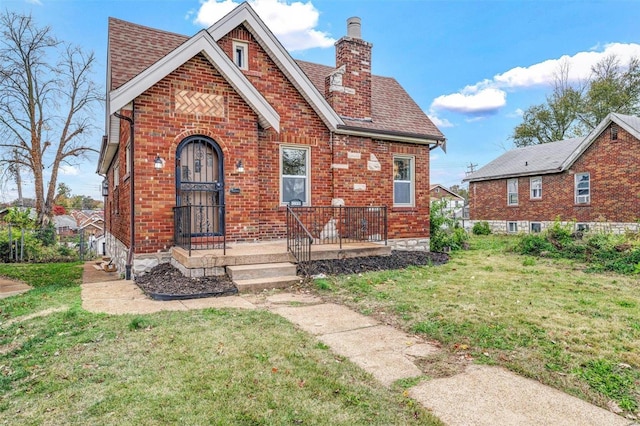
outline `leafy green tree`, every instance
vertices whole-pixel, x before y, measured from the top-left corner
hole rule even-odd
[[[588,131],[596,127],[609,113],[614,112],[631,115],[638,115],[640,111],[640,61],[637,57],[632,59],[625,67],[616,56],[612,55],[605,58],[592,68],[592,76],[588,88],[584,94],[579,115],[582,126]]]
[[[547,96],[546,103],[531,106],[524,111],[522,123],[516,126],[511,137],[516,147],[521,147],[557,141],[586,134],[592,130],[611,112],[635,115],[640,114],[640,60],[634,58],[626,65],[622,65],[618,57],[613,55],[605,58],[593,66],[591,77],[582,85],[570,85],[568,79],[568,65],[562,64],[557,75],[552,94]]]
[[[523,122],[515,128],[512,138],[516,147],[522,147],[557,141],[570,137],[577,136],[574,124],[577,118],[581,100],[581,91],[572,87],[568,84],[568,66],[563,64],[556,76],[553,92],[547,98],[545,104],[533,105],[523,112]]]

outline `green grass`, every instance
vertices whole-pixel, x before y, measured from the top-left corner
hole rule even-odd
[[[402,388],[386,389],[348,360],[334,355],[328,348],[281,317],[266,311],[222,310],[211,309],[141,315],[116,316],[90,313],[81,309],[76,277],[70,272],[71,281],[63,285],[61,277],[51,276],[29,293],[0,300],[0,309],[3,315],[0,333],[0,415],[3,424],[50,424],[151,425],[158,424],[267,425],[316,424],[321,425],[388,424],[440,424],[437,420],[404,394]],[[62,310],[35,317],[52,306],[66,307]],[[41,273],[62,271],[66,269],[44,268]]]
[[[454,252],[448,264],[333,278],[331,283],[324,283],[319,292],[333,297],[361,312],[384,312],[385,320],[431,340],[438,340],[452,354],[464,352],[479,362],[504,366],[522,375],[533,378],[605,408],[611,399],[628,412],[637,411],[640,398],[640,287],[637,277],[607,273],[585,273],[586,266],[573,260],[536,258],[514,254],[511,249],[516,242],[515,238],[496,236],[474,236],[471,240],[471,250]],[[439,376],[438,372],[424,371],[428,376]],[[599,364],[602,360],[610,367],[607,371]]]

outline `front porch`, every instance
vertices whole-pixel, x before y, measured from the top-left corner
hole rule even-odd
[[[252,284],[281,287],[299,281],[298,271],[302,269],[302,275],[307,275],[306,268],[311,261],[385,255],[390,255],[391,247],[387,246],[387,222],[386,207],[354,207],[336,206],[332,207],[288,206],[286,210],[285,239],[253,243],[228,242],[224,230],[225,207],[221,205],[205,206],[191,206],[175,207],[175,244],[171,251],[171,263],[187,277],[196,277],[228,274],[238,286],[242,280],[263,280]],[[215,229],[217,223],[222,225]]]
[[[297,262],[294,256],[287,248],[287,240],[253,243],[226,243],[226,250],[221,249],[190,250],[180,247],[171,248],[172,264],[180,269],[187,276],[193,277],[215,275],[222,275],[226,272],[225,268],[229,266],[266,264],[273,263]],[[340,259],[358,257],[387,255],[391,254],[391,247],[380,243],[362,242],[351,242],[353,243],[333,244],[313,245],[311,252],[311,260],[319,260]]]

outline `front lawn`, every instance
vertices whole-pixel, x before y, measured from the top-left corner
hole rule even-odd
[[[452,360],[471,359],[475,362],[500,365],[606,408],[623,409],[627,414],[637,412],[640,401],[640,286],[638,275],[621,275],[610,273],[586,273],[586,266],[573,261],[536,258],[514,254],[506,248],[515,244],[514,237],[474,236],[471,240],[471,250],[454,252],[449,263],[442,266],[411,267],[405,270],[370,273],[317,280],[315,284],[321,295],[337,299],[363,313],[376,316],[405,330],[442,343],[451,356],[447,359],[425,360],[421,363],[427,375],[434,377],[459,372]]]
[[[280,317],[265,311],[223,310],[212,309],[142,315],[115,316],[89,313],[81,308],[79,285],[81,270],[77,264],[47,266],[32,273],[39,265],[0,265],[1,274],[24,278],[37,288],[25,294],[0,300],[0,416],[3,424],[152,425],[156,424],[267,425],[316,424],[320,425],[391,424],[440,424],[435,418],[403,394],[401,386],[389,391],[348,360],[332,354],[328,348]]]

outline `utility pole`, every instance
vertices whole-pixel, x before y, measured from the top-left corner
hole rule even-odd
[[[473,164],[471,161],[467,167],[468,171],[467,169],[466,174],[467,176],[475,172],[475,168],[479,165],[477,164]]]

